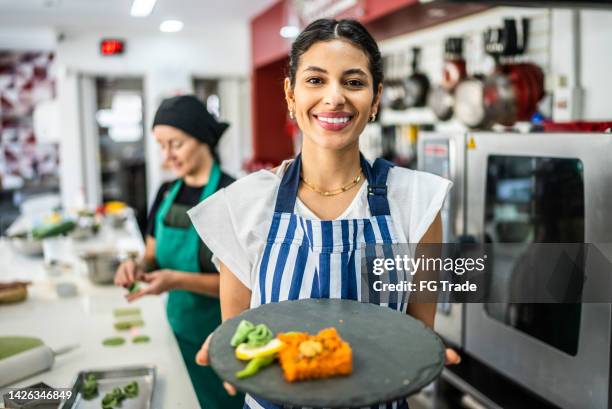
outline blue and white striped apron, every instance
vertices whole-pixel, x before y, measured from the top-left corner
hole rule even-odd
[[[368,203],[372,217],[364,219],[348,219],[328,221],[305,219],[294,213],[301,172],[301,154],[287,168],[280,185],[272,221],[263,254],[258,265],[258,280],[252,291],[251,308],[268,303],[290,300],[317,298],[350,299],[365,302],[361,289],[362,250],[366,244],[386,244],[399,243],[390,214],[386,183],[389,170],[393,165],[381,159],[376,160],[372,167],[362,156],[361,161],[362,170],[368,182]],[[282,407],[247,394],[244,409],[278,409]],[[374,408],[408,409],[405,400],[380,404]],[[400,302],[376,303],[405,312],[407,307],[407,299]]]

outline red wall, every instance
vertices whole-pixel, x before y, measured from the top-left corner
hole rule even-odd
[[[281,37],[279,33],[281,27],[285,26],[286,16],[286,6],[285,1],[281,0],[276,3],[251,20],[251,39],[252,61],[253,67],[258,67],[277,60],[286,56],[290,48],[290,41]]]
[[[283,160],[293,156],[293,144],[291,136],[287,132],[286,128],[287,116],[286,104],[284,98],[284,89],[283,85],[285,74],[285,68],[288,61],[286,57],[266,65],[255,68],[252,74],[252,121],[254,135],[253,146],[254,161],[278,164]]]

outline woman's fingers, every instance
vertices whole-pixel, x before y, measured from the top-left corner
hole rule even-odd
[[[237,392],[234,386],[227,382],[224,382],[223,385],[228,394],[232,396],[236,395]]]
[[[120,286],[125,286],[127,281],[125,270],[125,264],[121,263],[118,268],[115,274],[115,278],[114,281],[115,285]]]
[[[197,364],[203,366],[207,366],[209,363],[209,357],[208,352],[211,338],[210,334],[206,339],[199,351],[197,353],[195,359]],[[223,382],[223,385],[228,394],[232,396],[236,395],[237,391],[234,386],[227,382]]]
[[[205,366],[209,364],[208,356],[208,352],[210,341],[211,335],[209,335],[196,355],[195,360],[196,358],[196,362],[200,365]]]
[[[453,349],[449,348],[446,348],[445,353],[445,365],[455,365],[460,363],[461,362],[461,358],[459,354]]]
[[[131,303],[132,302],[148,294],[153,294],[153,291],[151,290],[151,286],[150,286],[143,289],[141,289],[131,294],[127,294],[125,297],[127,301]]]
[[[159,274],[159,273],[152,272],[152,273],[147,274],[143,274],[141,278],[140,276],[141,281],[148,283],[150,283],[154,281],[158,278]]]
[[[126,267],[125,272],[126,270],[126,276],[128,283],[127,282],[128,285],[135,281],[136,266],[133,260],[126,260],[124,263]]]

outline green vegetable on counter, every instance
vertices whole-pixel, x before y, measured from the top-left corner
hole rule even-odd
[[[145,335],[139,335],[132,338],[132,343],[138,344],[141,343],[147,343],[150,341],[150,337]]]
[[[247,340],[246,342],[248,346],[253,347],[259,347],[265,345],[270,341],[271,341],[274,336],[272,332],[267,325],[263,324],[258,324],[254,329],[247,334]]]
[[[133,398],[138,396],[139,391],[139,387],[137,381],[131,381],[126,385],[122,388],[118,387],[113,388],[112,392],[106,394],[103,399],[101,403],[102,409],[112,409],[121,406],[122,401],[128,398]]]
[[[119,404],[120,403],[127,397],[123,391],[122,388],[118,387],[114,387],[112,393]]]
[[[103,342],[102,342],[104,346],[119,346],[124,344],[125,343],[125,339],[122,337],[113,337],[105,339]]]
[[[107,393],[103,398],[101,405],[102,409],[112,409],[116,407],[119,403],[119,402],[112,391],[111,393]]]
[[[85,379],[83,384],[82,391],[82,395],[85,400],[90,400],[97,396],[98,392],[98,384],[97,380],[93,374],[89,374]]]
[[[271,364],[275,359],[275,355],[269,355],[267,356],[259,357],[253,358],[255,359],[250,360],[244,369],[236,373],[236,377],[240,379],[252,376],[259,372],[263,368]]]
[[[124,393],[127,398],[133,398],[137,396],[139,392],[139,387],[137,381],[133,381],[129,383],[123,388]]]
[[[230,342],[231,346],[235,347],[242,343],[246,341],[248,335],[255,327],[251,322],[246,320],[242,320],[239,324]]]
[[[32,236],[36,239],[43,239],[57,236],[69,233],[71,231],[76,227],[76,222],[70,220],[61,222],[42,226],[32,229]]]
[[[132,319],[134,320],[119,321],[114,324],[114,328],[117,330],[127,330],[134,327],[140,327],[144,325],[144,321],[141,319]]]
[[[140,316],[141,312],[140,313],[140,308],[117,308],[113,310],[113,314],[115,318],[119,318],[120,317],[136,315]]]

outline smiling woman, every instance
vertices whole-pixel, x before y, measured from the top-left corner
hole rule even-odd
[[[219,192],[188,212],[198,232],[214,254],[213,260],[221,271],[220,294],[223,320],[234,317],[244,310],[279,301],[313,298],[335,298],[368,301],[359,287],[368,268],[362,271],[362,250],[366,244],[441,242],[441,224],[439,212],[450,186],[449,181],[433,175],[395,167],[382,159],[370,164],[359,152],[359,138],[366,125],[378,112],[382,87],[381,56],[375,41],[362,25],[356,21],[323,19],[313,22],[299,35],[292,46],[288,74],[284,83],[285,97],[290,116],[295,119],[304,136],[300,154],[272,171],[264,170],[251,174]],[[384,306],[411,314],[432,327],[436,304],[420,304],[416,302],[388,302]],[[247,394],[245,407],[254,409],[282,407]],[[407,408],[405,400],[381,403],[378,408]],[[198,354],[198,363],[208,363],[208,340]]]

